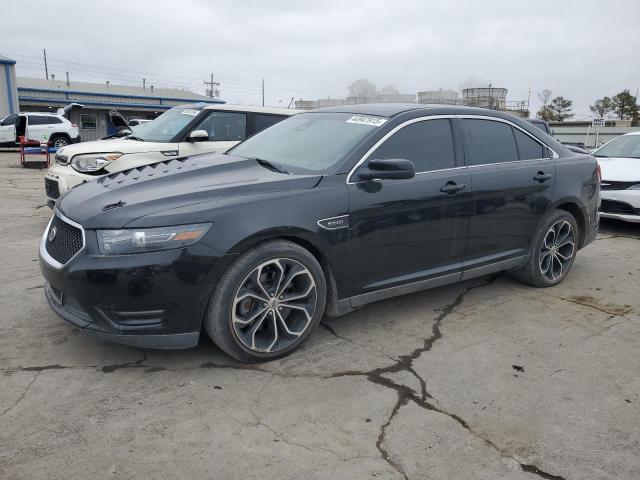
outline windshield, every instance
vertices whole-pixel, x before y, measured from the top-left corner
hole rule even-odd
[[[347,113],[305,113],[292,116],[260,132],[232,149],[229,153],[238,156],[263,160],[281,165],[287,170],[295,172],[321,173],[326,171],[342,160],[368,134],[387,121],[385,118]]]
[[[596,157],[631,158],[640,158],[640,135],[623,135],[613,140],[597,150],[594,154]]]
[[[150,122],[138,125],[135,129],[135,137],[140,140],[152,142],[169,142],[197,116],[201,113],[201,109],[188,108],[184,107],[175,107],[167,111],[154,120]]]

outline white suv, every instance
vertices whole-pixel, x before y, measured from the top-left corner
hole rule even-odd
[[[72,188],[85,182],[95,180],[103,175],[155,163],[173,158],[206,153],[224,152],[249,136],[301,111],[290,109],[265,107],[199,104],[175,106],[151,122],[139,125],[132,134],[122,138],[112,138],[67,146],[57,151],[54,164],[45,175],[45,186],[50,208]]]
[[[0,146],[16,146],[18,143],[18,137],[23,136],[30,140],[43,141],[49,141],[55,148],[60,148],[70,144],[80,142],[80,138],[78,126],[70,122],[64,115],[52,113],[27,112],[25,113],[13,114],[6,117],[0,121]]]

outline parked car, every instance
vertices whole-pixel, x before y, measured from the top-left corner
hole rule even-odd
[[[640,223],[640,132],[631,132],[616,138],[608,142],[601,147],[593,151],[593,155],[597,157],[602,169],[602,201],[600,212],[601,217],[623,220],[627,222]]]
[[[67,119],[63,114],[46,112],[29,112],[25,113],[13,114],[4,118],[0,123],[0,145],[5,147],[19,145],[18,136],[24,136],[31,140],[50,141],[53,147],[60,148],[75,143],[80,142],[80,138],[78,126]]]
[[[525,120],[549,135],[553,136],[553,134],[550,125],[545,120],[529,118]]]
[[[382,104],[325,108],[293,116],[249,138],[225,154],[176,159],[111,174],[72,190],[58,205],[40,243],[40,261],[50,307],[64,319],[103,338],[140,347],[179,348],[197,345],[202,325],[219,348],[241,361],[262,361],[284,356],[300,346],[324,316],[342,315],[374,301],[506,270],[536,288],[558,285],[570,271],[578,250],[594,240],[598,226],[599,179],[596,159],[590,155],[576,155],[526,122],[498,111],[461,107]]]
[[[280,108],[205,104],[201,103],[175,107],[164,113],[152,122],[138,126],[135,132],[123,138],[111,138],[107,141],[99,140],[66,147],[56,153],[54,165],[45,173],[45,187],[50,207],[76,185],[95,180],[105,174],[117,172],[173,158],[212,152],[223,152],[249,136],[300,111],[291,109]]]

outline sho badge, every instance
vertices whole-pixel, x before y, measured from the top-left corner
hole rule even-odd
[[[56,226],[52,226],[49,231],[48,236],[48,240],[49,242],[53,242],[56,237],[57,233],[57,228]]]
[[[341,215],[343,216],[332,217],[320,220],[317,222],[320,227],[327,230],[332,230],[344,228],[349,228],[349,215]]]

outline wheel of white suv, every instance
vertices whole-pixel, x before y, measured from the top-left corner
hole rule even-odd
[[[572,268],[578,248],[580,233],[576,220],[569,212],[562,210],[554,210],[540,225],[534,236],[531,255],[525,266],[514,272],[514,276],[525,283],[538,287],[548,287],[556,285],[562,282]]]
[[[259,245],[242,254],[229,268],[220,280],[210,302],[205,320],[206,331],[215,344],[229,355],[241,361],[266,361],[284,356],[300,346],[317,326],[323,314],[326,300],[326,282],[321,266],[312,254],[295,243],[283,240],[274,240]]]
[[[63,135],[54,135],[50,138],[50,142],[52,146],[58,149],[63,147],[69,144],[69,142],[67,138]]]

